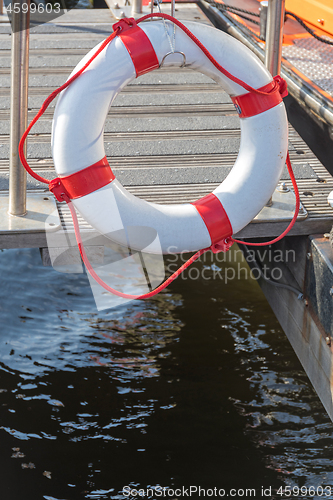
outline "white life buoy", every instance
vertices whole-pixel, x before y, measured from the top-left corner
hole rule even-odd
[[[250,94],[219,71],[196,44],[180,29],[176,27],[174,53],[170,55],[170,39],[165,32],[167,28],[172,39],[173,25],[167,21],[142,22],[139,26],[121,20],[123,30],[92,62],[79,78],[60,94],[54,115],[52,135],[52,151],[56,171],[73,203],[85,220],[103,234],[119,235],[118,243],[123,244],[122,229],[131,226],[146,226],[157,231],[160,243],[155,247],[153,242],[145,251],[166,253],[171,252],[194,251],[216,245],[226,237],[238,232],[254,218],[270,198],[280,178],[287,154],[288,127],[285,109],[281,96],[262,108],[249,98]],[[182,58],[177,52],[183,53],[186,60],[186,67],[199,71],[215,80],[232,98],[240,113],[241,139],[240,150],[235,164],[226,179],[209,195],[194,203],[162,205],[148,202],[131,195],[114,177],[105,157],[103,136],[104,126],[109,107],[116,96],[125,86],[139,75],[157,68],[165,57],[163,65],[167,67],[179,66]],[[186,26],[228,72],[255,88],[269,90],[272,86],[272,77],[256,56],[242,44],[230,36],[212,27],[192,22],[184,22]],[[91,56],[95,49],[85,56],[72,73],[76,73]],[[247,111],[248,103],[252,111]]]

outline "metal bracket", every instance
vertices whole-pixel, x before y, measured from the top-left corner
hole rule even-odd
[[[135,5],[131,5],[132,1],[124,0],[118,3],[117,1],[113,0],[105,0],[114,18],[118,20],[132,17],[136,19],[142,17],[142,16],[150,13],[150,7],[146,6],[142,6],[136,9]]]
[[[284,183],[280,183],[272,195],[272,202],[269,206],[265,206],[253,220],[252,222],[254,223],[269,222],[267,221],[278,222],[292,220],[295,210],[296,201],[294,192],[289,189]],[[301,202],[297,220],[303,220],[309,215]]]
[[[58,230],[61,226],[59,215],[54,197],[48,192],[41,191],[39,192],[27,192],[27,213],[23,216],[13,216],[8,213],[9,205],[9,197],[8,193],[0,193],[0,233],[17,233],[40,232],[45,232],[46,229],[51,230]],[[48,219],[47,226],[46,223],[46,219]]]
[[[165,60],[168,56],[175,54],[179,54],[183,57],[183,61],[181,65],[178,67],[182,68],[186,66],[186,57],[184,53],[180,51],[175,51],[173,52],[169,52],[166,54],[164,56],[161,62],[160,67],[161,68],[162,68]]]

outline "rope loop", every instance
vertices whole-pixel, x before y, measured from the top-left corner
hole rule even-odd
[[[271,245],[279,241],[286,236],[288,232],[292,229],[297,219],[299,211],[300,205],[300,198],[297,183],[293,172],[291,162],[290,163],[289,151],[287,154],[286,163],[289,175],[291,179],[294,189],[296,202],[295,203],[295,211],[292,219],[287,228],[283,231],[281,235],[268,242],[263,242],[259,243],[249,242],[232,238],[233,243],[241,244],[245,244],[249,246],[262,246]]]
[[[53,193],[53,194],[57,200],[57,201],[62,202],[66,201],[65,196],[69,199],[68,193],[66,191],[60,178],[54,178],[56,179],[52,179],[49,183],[49,191]]]

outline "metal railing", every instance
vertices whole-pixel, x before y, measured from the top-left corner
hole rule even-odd
[[[11,21],[12,27],[11,66],[10,129],[10,152],[9,175],[9,214],[17,216],[22,216],[26,214],[26,172],[20,161],[18,153],[18,147],[20,139],[27,126],[28,92],[29,56],[29,34],[30,12],[30,0],[16,0],[12,5],[12,17]],[[22,3],[28,4],[29,8],[22,9]]]
[[[282,49],[283,37],[283,31],[285,12],[285,0],[269,0],[267,8],[267,20],[265,34],[265,38],[266,42],[265,47],[265,65],[273,77],[274,76],[280,74],[281,68]],[[271,197],[265,206],[271,206],[273,202]],[[263,9],[265,9],[265,2],[263,2]]]
[[[280,74],[281,68],[282,45],[283,39],[283,31],[285,12],[285,0],[269,0],[267,14],[266,37],[265,64],[267,68],[273,76]]]
[[[11,113],[10,136],[10,167],[9,190],[9,211],[10,215],[23,216],[26,212],[26,172],[20,161],[18,154],[18,145],[21,137],[27,126],[29,47],[29,36],[30,8],[22,10],[22,3],[30,5],[30,0],[14,0],[12,4],[12,51],[11,74]],[[285,0],[269,0],[267,12],[266,39],[265,65],[273,76],[280,73],[281,65],[282,44],[285,9]],[[141,0],[134,0],[134,10],[140,12],[142,5]],[[171,15],[175,14],[175,2],[171,0]],[[0,10],[4,1],[0,0]],[[152,10],[154,0],[152,0]],[[16,4],[19,8],[15,9]]]
[[[143,13],[142,12],[142,0],[133,0],[132,15],[139,14]]]
[[[266,40],[266,34],[267,20],[268,0],[262,0],[260,3],[259,9],[260,19],[260,34],[261,40]]]

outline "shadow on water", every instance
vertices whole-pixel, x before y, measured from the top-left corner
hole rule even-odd
[[[256,283],[245,277],[245,267],[238,278],[225,283],[229,268],[239,271],[238,262],[221,262],[220,255],[197,262],[190,272],[157,297],[147,302],[135,302],[97,314],[86,276],[57,274],[53,269],[42,267],[38,250],[9,250],[0,252],[1,299],[0,378],[1,489],[4,500],[123,499],[122,488],[127,485],[137,489],[158,485],[173,488],[196,486],[207,488],[241,489],[236,498],[245,497],[244,489],[256,488],[256,498],[263,498],[261,487],[330,485],[333,480],[332,450],[332,426]],[[274,492],[266,498],[282,498]],[[320,498],[311,494],[301,498]],[[186,498],[179,495],[164,498]],[[163,498],[151,495],[145,498]]]

